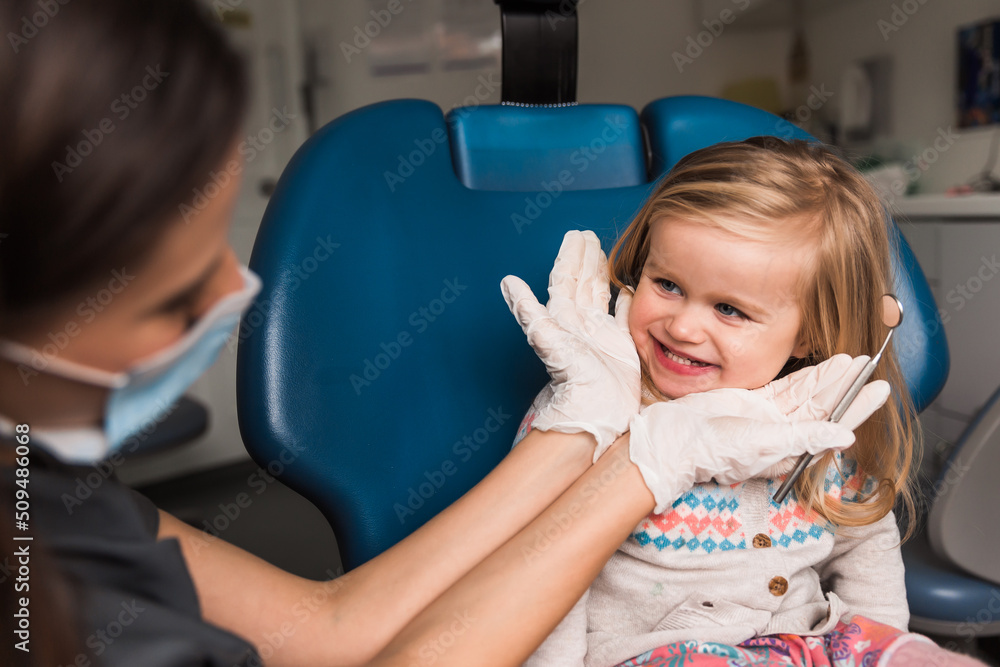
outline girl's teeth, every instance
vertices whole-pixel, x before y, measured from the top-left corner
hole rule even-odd
[[[700,362],[678,356],[665,348],[661,346],[666,357],[680,364],[685,365],[704,366],[708,366],[709,364],[702,362]]]

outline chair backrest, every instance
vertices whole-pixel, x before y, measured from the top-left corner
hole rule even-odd
[[[956,444],[935,485],[933,503],[928,518],[928,535],[932,548],[937,554],[974,575],[1000,585],[1000,522],[988,518],[992,505],[997,499],[997,475],[1000,470],[1000,388],[987,402]]]
[[[278,181],[255,243],[250,265],[263,279],[264,289],[242,323],[238,367],[238,405],[242,436],[252,457],[318,506],[335,530],[345,568],[353,568],[394,544],[467,491],[506,454],[522,415],[547,376],[500,297],[499,282],[507,274],[521,275],[544,300],[548,272],[566,230],[593,229],[608,251],[662,173],[687,152],[714,143],[757,135],[809,138],[791,124],[753,107],[711,98],[677,97],[652,102],[639,117],[628,107],[586,106],[546,109],[504,106],[456,110],[447,122],[437,105],[415,99],[380,103],[347,114],[320,129],[298,151]],[[907,364],[911,388],[921,407],[939,391],[948,368],[946,348],[926,282],[904,242],[901,294],[917,326],[902,349],[919,363]],[[641,164],[651,165],[648,178],[642,177]],[[516,156],[527,148],[523,169]]]

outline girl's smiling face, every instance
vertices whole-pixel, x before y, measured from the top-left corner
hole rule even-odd
[[[799,283],[813,252],[800,244],[751,241],[720,229],[682,219],[668,218],[652,222],[650,232],[650,248],[629,313],[629,327],[640,358],[655,387],[667,398],[678,398],[690,393],[722,388],[757,388],[773,380],[790,357],[806,356],[808,347],[799,338],[801,318]]]

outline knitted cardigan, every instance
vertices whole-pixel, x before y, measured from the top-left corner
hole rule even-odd
[[[835,528],[816,514],[807,515],[792,492],[780,505],[771,499],[782,480],[756,478],[732,485],[699,484],[676,500],[666,512],[647,516],[619,548],[575,607],[527,662],[529,666],[609,667],[654,648],[678,641],[697,640],[734,645],[756,636],[780,633],[820,635],[831,631],[839,621],[856,614],[905,630],[909,619],[899,533],[892,513],[873,524],[858,528]],[[838,454],[826,477],[825,490],[829,497],[853,501],[875,481],[863,479],[851,457]],[[517,440],[526,434],[536,411],[537,401],[522,423]]]

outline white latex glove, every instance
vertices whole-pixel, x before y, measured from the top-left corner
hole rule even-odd
[[[870,358],[866,354],[852,359],[848,354],[838,354],[814,366],[809,366],[754,391],[769,399],[792,421],[828,419]],[[888,383],[880,380],[867,383],[838,422],[854,431],[886,401],[890,390]],[[798,460],[798,456],[791,456],[760,473],[762,477],[777,478],[787,474],[793,470]],[[820,459],[814,458],[808,466],[814,465]]]
[[[550,274],[548,303],[544,308],[521,278],[506,276],[501,283],[501,290],[508,305],[552,379],[553,398],[534,419],[532,428],[569,433],[588,432],[597,439],[594,461],[628,428],[630,419],[638,412],[640,403],[640,362],[628,328],[628,312],[632,295],[623,289],[616,303],[616,313],[613,318],[608,311],[610,295],[607,261],[596,235],[590,231],[569,231],[565,236]]]
[[[793,417],[797,410],[786,413],[765,392],[740,389],[717,389],[647,406],[630,423],[630,457],[639,469],[656,502],[655,512],[662,512],[695,484],[712,480],[724,484],[731,484],[757,476],[786,459],[808,452],[815,455],[831,449],[843,450],[854,442],[854,435],[848,422],[834,423]],[[867,385],[854,402],[852,420],[864,420],[884,403],[888,396],[888,383],[875,382]],[[817,393],[802,397],[801,405],[815,401],[832,385],[816,383]],[[808,376],[791,382],[799,390],[811,380]]]

